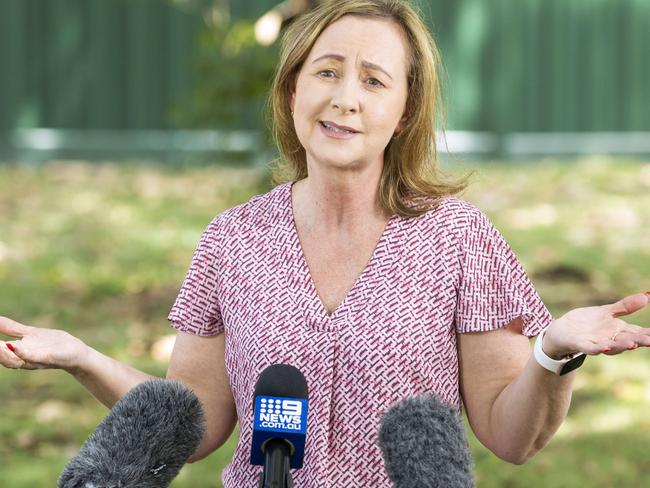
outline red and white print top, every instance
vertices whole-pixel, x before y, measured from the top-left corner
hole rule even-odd
[[[524,335],[535,336],[553,320],[504,238],[474,205],[454,197],[446,197],[437,207],[416,218],[391,217],[367,265],[339,307],[329,316],[318,296],[299,243],[291,205],[291,182],[216,216],[202,235],[190,268],[168,319],[178,330],[203,336],[226,333],[226,366],[240,424],[240,438],[231,462],[222,475],[224,488],[256,486],[262,467],[249,465],[252,430],[254,386],[261,372],[272,363],[285,363],[295,366],[305,374],[309,389],[309,412],[304,467],[293,472],[295,486],[303,488],[366,486],[390,488],[377,440],[380,415],[400,399],[430,391],[460,409],[457,333],[496,330],[522,315]]]

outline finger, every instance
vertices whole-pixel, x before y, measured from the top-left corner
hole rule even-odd
[[[22,349],[22,345],[20,340],[16,341],[5,342],[5,345],[6,349],[10,351],[10,353],[17,357],[21,359],[23,359],[23,355],[21,349]]]
[[[617,339],[620,337],[633,336],[641,336],[650,337],[650,327],[644,327],[633,323],[629,323],[624,321],[620,319],[615,319],[616,332],[613,337]]]
[[[635,312],[645,307],[650,299],[650,295],[643,293],[637,293],[639,294],[630,295],[612,304],[605,306],[614,317],[624,316]]]
[[[8,343],[0,342],[0,364],[8,368],[13,369],[21,369],[25,366],[26,362],[12,351],[10,347],[6,347]]]
[[[640,335],[650,335],[650,328],[622,321],[618,321],[621,323],[621,331],[627,333],[632,333]]]
[[[0,332],[11,337],[21,338],[28,333],[31,327],[21,324],[9,318],[0,316]]]
[[[606,354],[611,352],[613,348],[613,344],[611,341],[597,342],[585,341],[578,344],[579,351],[584,353],[588,355],[593,355]]]
[[[638,349],[639,345],[636,343],[632,341],[629,342],[622,345],[620,345],[620,344],[614,348],[611,352],[606,353],[606,354],[611,355],[617,355],[625,352],[632,351]]]
[[[626,325],[626,329],[617,333],[615,342],[620,343],[629,349],[632,342],[639,346],[643,346],[647,347],[650,346],[650,329],[630,324],[631,325]]]
[[[639,345],[633,340],[628,338],[621,340],[618,336],[616,341],[608,340],[602,340],[597,342],[587,341],[579,344],[579,350],[588,355],[593,355],[593,356],[601,354],[610,355],[616,355],[629,350],[636,349]]]

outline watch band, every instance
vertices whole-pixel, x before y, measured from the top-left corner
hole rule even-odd
[[[579,352],[558,360],[551,358],[543,351],[542,346],[543,338],[548,328],[547,326],[537,337],[534,348],[534,356],[536,360],[541,366],[557,375],[563,375],[580,367],[586,358],[586,354]]]

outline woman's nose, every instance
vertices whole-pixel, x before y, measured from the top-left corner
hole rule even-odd
[[[358,87],[356,78],[350,77],[346,77],[336,84],[332,98],[332,107],[337,109],[344,113],[351,112],[356,113],[359,109],[359,99],[357,91]]]

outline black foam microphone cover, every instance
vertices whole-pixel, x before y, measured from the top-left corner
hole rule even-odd
[[[205,430],[204,414],[199,400],[189,389],[178,383],[167,380],[149,380],[135,387],[119,400],[85,443],[78,454],[68,462],[58,481],[58,488],[156,488],[167,487],[199,445]]]
[[[268,395],[280,397],[301,398],[308,398],[308,387],[304,376],[301,371],[293,366],[286,364],[273,364],[264,369],[260,375],[256,384],[254,392],[255,397],[262,395]]]
[[[395,488],[474,488],[473,463],[469,450],[462,420],[454,407],[443,404],[434,394],[428,394],[403,400],[392,407],[383,415],[379,431],[379,441],[385,463],[386,471]]]

